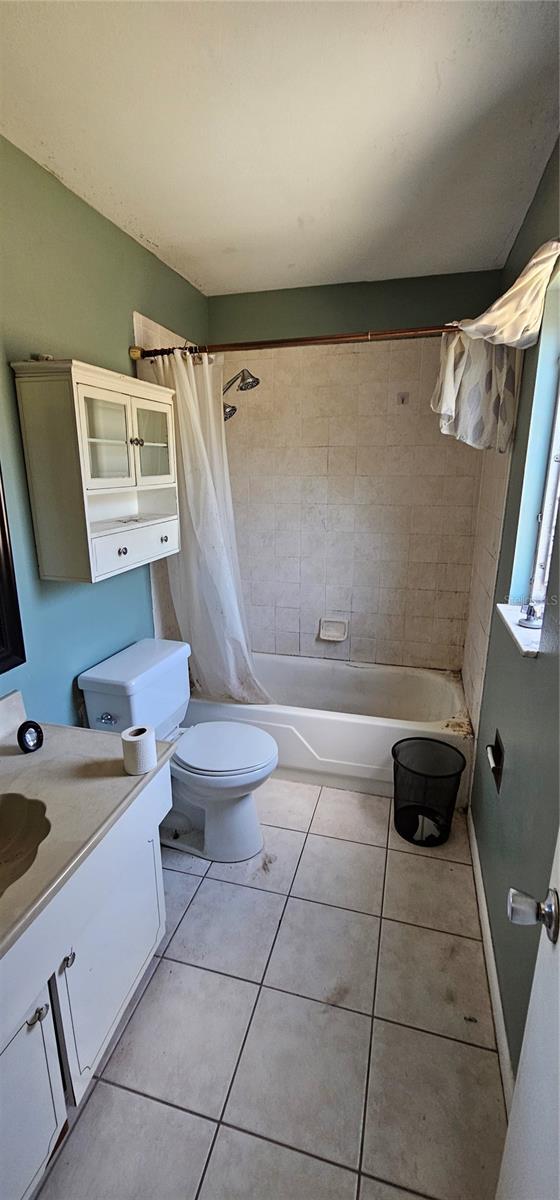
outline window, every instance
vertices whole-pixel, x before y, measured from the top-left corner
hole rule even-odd
[[[535,606],[544,605],[547,591],[560,494],[560,392],[557,391],[556,408],[542,504],[537,519],[539,527],[534,565],[531,580],[530,602]]]
[[[512,575],[508,604],[498,604],[498,610],[522,654],[533,656],[538,653],[543,612],[547,599],[551,600],[549,582],[554,536],[558,512],[560,483],[560,275],[558,271],[548,287],[538,348],[526,352],[521,394],[532,391],[533,397]]]

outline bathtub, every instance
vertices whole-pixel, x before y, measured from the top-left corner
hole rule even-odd
[[[392,746],[398,739],[413,736],[433,737],[456,745],[467,758],[458,801],[462,808],[467,802],[473,751],[473,735],[459,674],[445,671],[355,663],[312,658],[255,654],[256,674],[273,701],[269,704],[239,704],[210,701],[192,696],[185,724],[191,725],[210,720],[234,720],[251,722],[270,732],[278,743],[280,774],[289,777],[377,794],[392,795]]]

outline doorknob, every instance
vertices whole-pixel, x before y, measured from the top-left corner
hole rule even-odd
[[[558,892],[554,889],[549,889],[543,902],[539,902],[533,897],[510,887],[507,899],[507,912],[508,918],[513,924],[522,925],[534,925],[540,923],[545,927],[550,941],[554,943],[558,940],[560,923],[560,906]]]

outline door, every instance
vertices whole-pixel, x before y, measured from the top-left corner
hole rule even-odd
[[[18,1200],[29,1195],[35,1186],[54,1148],[66,1119],[66,1111],[52,1015],[46,986],[25,1014],[21,1024],[0,1052],[0,1200]]]
[[[560,1186],[560,940],[553,944],[543,927],[541,934],[521,1054],[512,1105],[496,1200],[560,1200]],[[550,887],[560,892],[560,839],[559,835],[551,874]]]
[[[110,489],[135,486],[135,463],[132,430],[131,401],[128,396],[106,389],[78,384],[78,389],[84,444],[84,457],[87,490]]]
[[[162,485],[174,482],[173,405],[157,401],[132,399],[137,484]]]

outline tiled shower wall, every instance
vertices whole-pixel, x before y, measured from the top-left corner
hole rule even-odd
[[[482,466],[474,548],[470,599],[466,632],[463,669],[463,679],[465,695],[472,723],[476,731],[478,725],[494,601],[494,596],[511,458],[511,450],[504,454],[493,451],[481,452]]]
[[[344,346],[292,348],[227,354],[224,365],[224,381],[245,365],[260,377],[260,387],[244,393],[232,390],[228,396],[238,407],[238,413],[226,426],[240,560],[253,648],[260,651],[456,669],[462,666],[482,454],[442,435],[429,405],[437,372],[440,339],[419,339]],[[349,621],[349,638],[340,644],[318,640],[320,616],[343,618]]]

